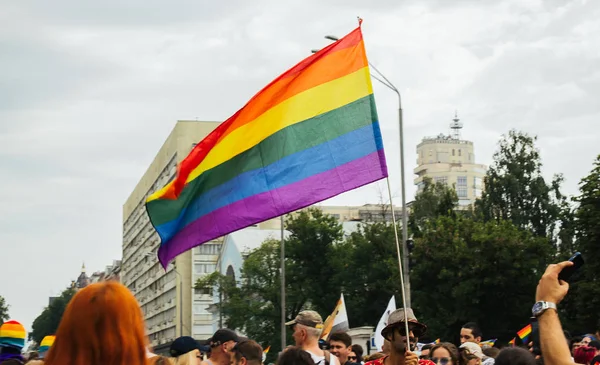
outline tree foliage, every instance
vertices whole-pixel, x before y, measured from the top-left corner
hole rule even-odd
[[[552,253],[552,248],[544,238],[538,238],[507,221],[480,222],[460,216],[456,217],[440,217],[429,223],[421,238],[416,239],[413,255],[417,264],[411,273],[414,306],[418,314],[430,328],[432,333],[447,340],[456,339],[461,325],[469,321],[476,321],[483,327],[485,338],[511,338],[517,330],[523,327],[529,317],[532,299],[539,277]]]
[[[53,335],[57,330],[66,307],[75,293],[75,289],[69,288],[62,292],[60,296],[53,300],[34,321],[32,325],[32,330],[29,334],[29,339],[34,341],[39,344],[44,337],[48,335]]]
[[[337,291],[343,291],[350,324],[352,327],[365,326],[373,326],[377,324],[392,295],[400,296],[400,283],[397,254],[393,229],[390,224],[382,223],[362,224],[357,231],[350,234],[345,241],[338,246],[336,258],[340,262],[333,266],[339,268],[337,273],[333,276],[331,281],[335,283]],[[332,305],[330,302],[329,307],[331,312]]]
[[[10,307],[6,302],[5,298],[1,296],[0,297],[0,324],[4,323],[4,322],[10,318],[9,313],[9,307]]]
[[[563,179],[562,175],[555,175],[550,184],[546,183],[541,171],[542,164],[539,151],[534,144],[538,137],[531,137],[525,133],[512,130],[499,141],[499,149],[494,155],[494,162],[489,168],[484,179],[485,188],[480,199],[475,202],[476,212],[486,221],[494,220],[499,221],[506,220],[510,221],[519,228],[529,230],[538,237],[546,237],[552,242],[556,243],[562,215],[566,213],[564,204],[567,198],[559,191]]]
[[[437,219],[440,216],[455,216],[458,203],[458,197],[456,191],[441,182],[433,183],[430,177],[423,180],[423,189],[416,195],[409,218],[409,228],[412,234],[416,237],[421,236],[421,232],[429,221]]]
[[[562,307],[563,316],[567,319],[570,328],[576,333],[589,333],[600,329],[600,314],[598,310],[600,306],[600,154],[595,161],[591,173],[580,181],[580,195],[574,199],[579,204],[575,211],[575,223],[577,238],[574,250],[582,252],[585,262],[581,274],[576,276],[571,284],[569,293]]]
[[[322,313],[331,312],[340,294],[340,288],[327,280],[338,270],[330,264],[336,252],[335,243],[343,238],[341,225],[332,217],[324,214],[318,209],[310,209],[287,216],[286,229],[291,233],[285,242],[286,256],[286,320],[292,319],[303,309],[314,309]],[[246,257],[241,270],[241,280],[237,283],[219,274],[214,274],[197,282],[196,287],[214,286],[223,291],[223,300],[221,308],[227,327],[240,330],[264,346],[271,346],[268,361],[273,361],[281,348],[280,334],[281,312],[280,240],[268,240]],[[291,332],[287,331],[288,343],[291,343]]]

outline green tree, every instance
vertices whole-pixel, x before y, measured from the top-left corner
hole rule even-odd
[[[583,333],[594,332],[600,329],[600,314],[598,310],[600,306],[600,177],[600,154],[596,159],[592,170],[589,175],[583,178],[580,183],[580,195],[574,199],[579,204],[575,211],[575,224],[577,237],[574,249],[582,252],[585,262],[580,274],[573,277],[574,281],[571,283],[569,295],[561,306],[562,314],[567,320],[568,328],[574,333]]]
[[[431,178],[426,177],[423,181],[423,188],[416,196],[412,206],[412,210],[409,219],[409,228],[415,237],[419,237],[422,230],[430,220],[434,220],[441,216],[456,216],[455,211],[458,205],[458,197],[455,190],[440,182],[433,183]]]
[[[280,241],[267,240],[260,247],[249,254],[244,261],[239,282],[235,283],[232,278],[216,273],[210,275],[196,283],[196,288],[214,287],[214,289],[222,291],[222,301],[219,306],[224,318],[224,325],[229,328],[241,330],[264,347],[271,346],[272,350],[269,354],[269,361],[273,361],[280,350],[281,300],[280,290],[281,286],[280,267]],[[308,299],[306,292],[308,288],[298,285],[289,279],[286,283],[286,310],[287,318],[293,318],[306,304]],[[290,333],[288,333],[288,344],[291,340]]]
[[[6,302],[5,298],[1,296],[0,297],[0,324],[3,323],[10,318],[9,315],[9,307],[10,307]]]
[[[499,149],[494,155],[494,162],[489,168],[484,179],[485,188],[480,199],[475,204],[476,212],[484,221],[497,220],[495,221],[508,220],[521,229],[529,230],[539,237],[547,237],[551,242],[556,243],[558,230],[560,226],[561,214],[565,213],[563,205],[567,198],[561,194],[560,187],[564,177],[556,174],[550,184],[546,183],[541,171],[542,164],[539,151],[534,144],[538,137],[532,137],[522,132],[511,130],[508,135],[503,136],[499,142]]]
[[[286,229],[291,233],[286,242],[286,277],[289,282],[302,288],[307,302],[309,301],[313,309],[321,313],[330,314],[339,298],[342,288],[339,282],[331,280],[339,269],[334,264],[338,251],[335,246],[343,240],[343,227],[334,217],[323,213],[319,208],[311,208],[291,215],[286,222]]]
[[[66,307],[76,291],[70,287],[63,291],[60,296],[55,299],[50,305],[46,307],[38,317],[34,321],[32,325],[32,330],[29,334],[29,339],[34,341],[39,344],[44,337],[48,335],[52,335],[56,333]]]
[[[530,315],[532,297],[538,280],[553,251],[545,238],[537,237],[507,221],[480,222],[467,217],[440,217],[429,222],[421,238],[416,239],[413,254],[416,263],[411,273],[412,286],[419,289],[413,292],[413,305],[417,314],[430,328],[431,335],[449,340],[456,339],[461,325],[469,321],[477,321],[482,327],[485,337],[507,339],[513,338],[515,332],[525,325]]]
[[[385,223],[360,224],[358,231],[351,233],[344,242],[338,245],[335,260],[331,265],[338,270],[332,279],[343,291],[351,327],[366,326],[376,326],[392,294],[401,299],[398,263],[393,226]]]
[[[341,287],[334,283],[327,283],[337,270],[331,264],[337,251],[336,246],[343,237],[341,225],[332,217],[324,214],[318,209],[312,208],[287,216],[286,229],[291,233],[285,242],[286,256],[286,312],[287,320],[293,319],[302,309],[313,309],[328,315],[333,309],[340,295]],[[241,269],[241,277],[237,283],[221,274],[213,274],[197,282],[195,287],[200,288],[212,287],[222,291],[221,309],[226,327],[241,330],[264,346],[271,346],[268,361],[273,361],[280,350],[281,301],[280,252],[280,240],[268,240],[246,257]],[[288,330],[288,343],[291,343],[291,332]]]

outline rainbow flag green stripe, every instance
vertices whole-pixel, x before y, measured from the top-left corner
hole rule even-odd
[[[359,27],[344,38],[302,61],[264,88],[233,116],[221,124],[194,148],[179,166],[176,178],[162,189],[152,194],[146,201],[147,212],[162,241],[158,254],[163,266],[179,254],[210,240],[259,222],[305,207],[387,176],[385,157],[362,34]]]
[[[347,133],[372,124],[378,119],[373,95],[369,95],[343,107],[286,128],[270,136],[259,144],[227,161],[207,171],[185,186],[178,200],[154,200],[147,203],[147,211],[162,240],[169,240],[176,231],[167,224],[183,216],[189,206],[194,205],[197,199],[218,186],[232,180],[243,173],[262,168],[271,164],[283,158],[321,144]],[[315,135],[313,131],[318,130],[323,123],[336,123],[340,127],[326,129],[322,132]],[[354,115],[355,117],[347,120],[346,115]]]

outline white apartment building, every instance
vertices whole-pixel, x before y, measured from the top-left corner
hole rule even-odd
[[[123,206],[123,245],[121,275],[121,282],[131,290],[139,301],[145,317],[149,338],[153,347],[159,350],[181,335],[191,335],[199,339],[208,338],[212,333],[206,325],[211,325],[210,314],[204,309],[213,301],[210,296],[201,292],[196,293],[193,287],[196,280],[203,275],[214,271],[219,247],[222,241],[217,240],[195,249],[179,255],[165,271],[157,260],[157,250],[160,244],[160,240],[150,222],[145,209],[145,201],[148,196],[168,183],[175,176],[178,163],[189,154],[192,147],[214,129],[219,124],[215,122],[178,121],[151,164],[136,186]]]
[[[435,182],[441,182],[455,188],[459,199],[459,207],[466,207],[474,203],[476,198],[480,197],[483,187],[483,180],[487,167],[481,164],[476,164],[473,142],[461,139],[460,132],[463,126],[456,115],[450,126],[452,134],[448,135],[441,134],[436,137],[425,137],[417,146],[417,167],[413,170],[417,176],[414,181],[420,193],[424,184],[424,178],[429,177]]]

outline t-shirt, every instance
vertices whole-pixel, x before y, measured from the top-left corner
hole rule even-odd
[[[600,365],[600,355],[596,356],[595,356],[590,363],[590,365]]]
[[[325,365],[325,356],[319,356],[309,351],[304,350],[310,354],[315,364],[316,365]],[[335,356],[332,354],[330,354],[329,363],[329,365],[340,365],[339,359]]]

